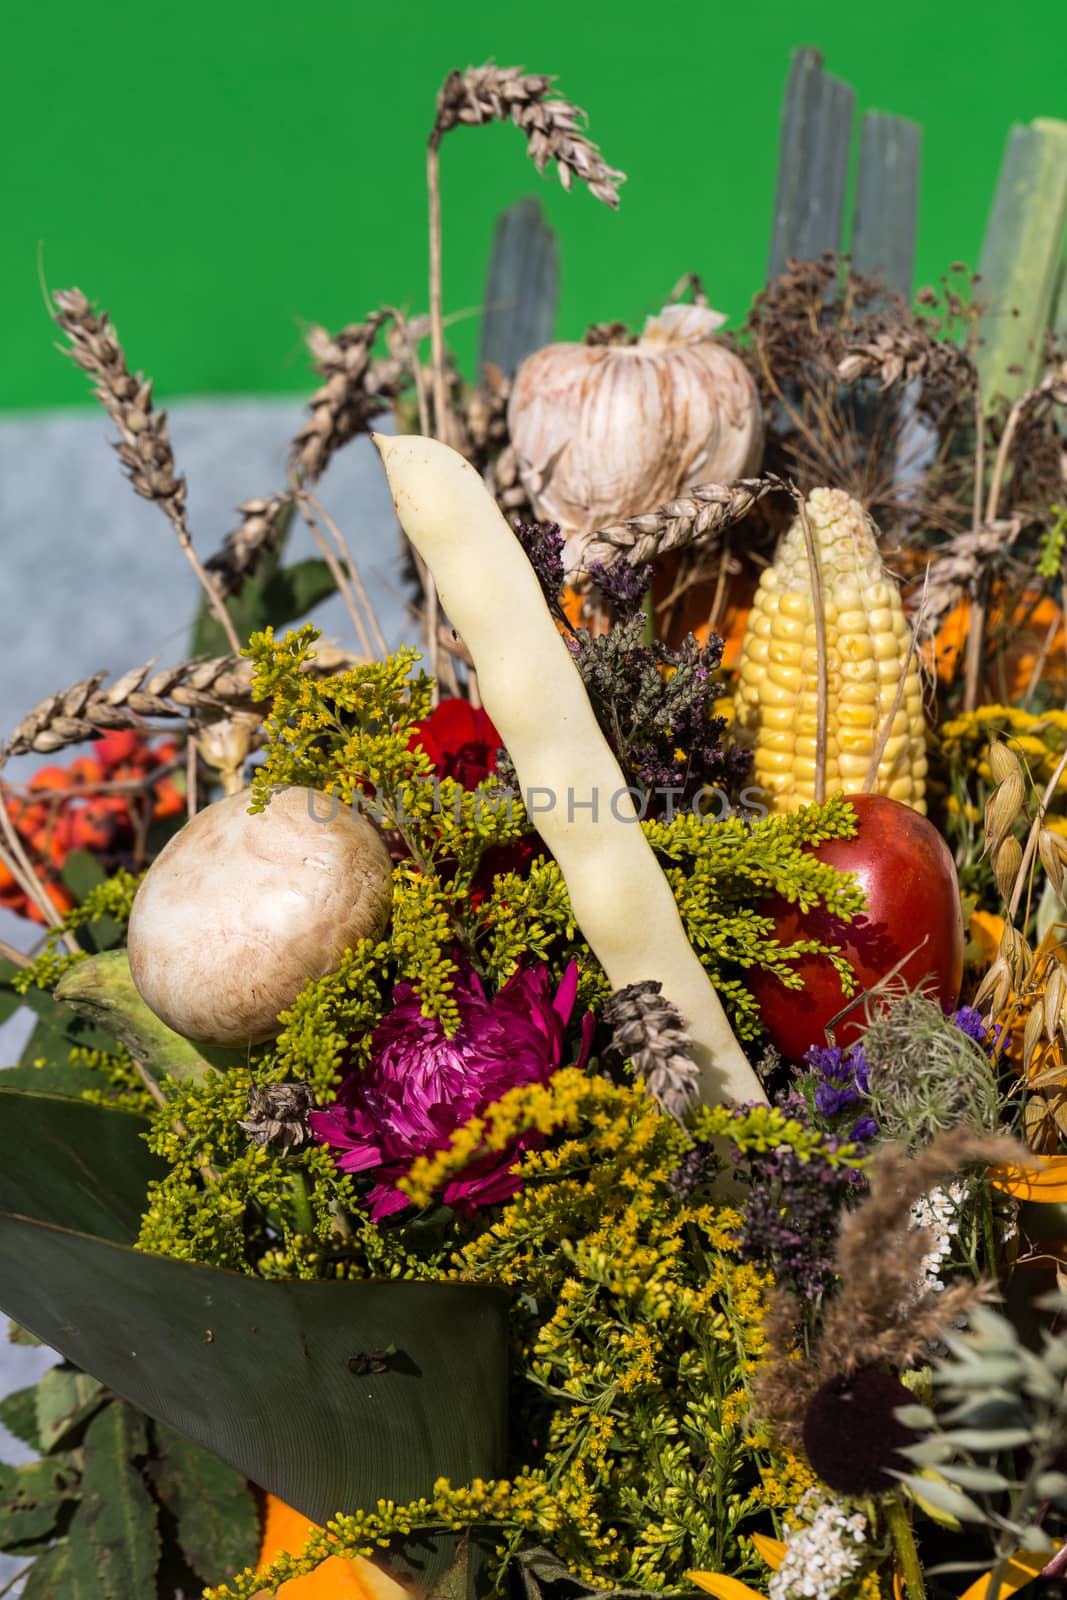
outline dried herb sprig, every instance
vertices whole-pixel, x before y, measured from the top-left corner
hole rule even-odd
[[[742,479],[732,484],[707,484],[696,487],[651,512],[632,517],[599,531],[585,549],[583,558],[586,568],[596,561],[608,567],[613,561],[624,560],[635,566],[640,566],[669,552],[712,542],[716,536],[748,515],[760,500],[772,492],[786,491],[786,483],[771,473],[760,478]]]
[[[631,1059],[635,1071],[644,1081],[648,1091],[666,1113],[681,1121],[699,1098],[699,1072],[692,1056],[692,1045],[678,1009],[661,994],[661,982],[649,980],[627,986],[613,994],[605,1003],[602,1010],[603,1020],[613,1028],[611,1046],[620,1056]]]
[[[86,295],[78,288],[54,293],[55,322],[71,341],[70,358],[95,381],[94,396],[101,401],[121,435],[115,448],[137,494],[160,505],[171,524],[235,656],[242,646],[221,598],[194,549],[187,521],[185,480],[176,474],[166,414],[153,408],[152,381],[130,371],[121,345],[106,312],[94,312]]]
[[[989,1291],[969,1278],[937,1292],[924,1284],[923,1263],[934,1242],[928,1229],[913,1226],[912,1206],[934,1187],[966,1165],[1004,1163],[1018,1166],[1025,1157],[1021,1146],[1012,1138],[961,1127],[941,1134],[925,1149],[910,1158],[901,1145],[887,1145],[878,1154],[869,1173],[869,1197],[841,1221],[835,1257],[839,1288],[826,1309],[817,1343],[801,1363],[794,1358],[794,1338],[804,1314],[799,1301],[779,1290],[772,1293],[765,1328],[770,1353],[756,1381],[756,1409],[788,1447],[802,1448],[804,1415],[821,1386],[869,1366],[904,1370],[926,1355],[930,1347]]]

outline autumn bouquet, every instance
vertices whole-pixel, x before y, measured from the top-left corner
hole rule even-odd
[[[836,259],[790,265],[729,340],[691,275],[641,334],[601,324],[578,346],[540,343],[466,387],[444,350],[437,171],[442,138],[460,124],[512,119],[535,157],[613,205],[618,181],[547,78],[489,66],[448,77],[430,134],[431,314],[425,323],[390,310],[310,343],[322,384],[291,450],[288,486],[243,506],[241,525],[205,564],[195,552],[164,417],[103,316],[76,290],[55,296],[56,320],[113,419],[133,487],[164,510],[205,589],[190,660],[87,679],[41,702],[12,734],[5,756],[50,759],[0,803],[4,902],[47,926],[38,948],[4,950],[4,1005],[37,1019],[19,1064],[0,1074],[0,1307],[63,1358],[37,1386],[0,1401],[0,1418],[40,1459],[0,1470],[0,1547],[30,1560],[25,1596],[464,1596],[490,1593],[851,1597],[1004,1594],[1038,1571],[1059,1571],[1067,1505],[1063,1234],[1067,979],[1061,940],[1067,738],[1062,671],[1062,356],[1056,346],[1017,400],[985,405],[974,285],[955,274],[915,312]],[[398,513],[422,646],[388,651],[346,541],[316,492],[331,457],[391,411],[389,430],[372,435]],[[335,588],[349,606],[355,650],[325,643],[304,614]],[[316,534],[322,560],[286,564],[286,536],[298,514]],[[904,470],[900,441],[919,432],[924,465]],[[1052,613],[1040,642],[1020,623],[1047,601]]]

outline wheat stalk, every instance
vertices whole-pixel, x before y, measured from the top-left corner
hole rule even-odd
[[[204,564],[218,593],[225,598],[237,594],[247,579],[254,575],[264,555],[276,550],[283,536],[293,498],[289,492],[277,492],[268,497],[249,500],[237,508],[242,520],[236,528],[227,535],[221,547]]]
[[[358,434],[368,431],[373,420],[390,407],[411,381],[410,367],[403,351],[391,350],[386,356],[375,358],[372,351],[380,330],[395,319],[394,311],[373,311],[364,322],[350,325],[332,335],[322,326],[312,326],[306,340],[322,385],[309,400],[311,415],[295,437],[290,451],[290,469],[297,472],[302,482],[312,485],[321,477],[334,453]]]
[[[766,494],[786,490],[785,482],[775,475],[769,474],[764,477],[738,480],[732,484],[707,484],[695,487],[685,494],[660,506],[656,511],[628,518],[599,531],[583,552],[583,564],[587,570],[594,561],[608,565],[621,559],[637,567],[667,553],[707,541],[744,518]]]
[[[115,448],[137,494],[158,504],[167,516],[235,655],[240,652],[240,643],[223,602],[195,552],[187,522],[185,481],[176,472],[165,412],[154,410],[151,380],[130,373],[124,353],[106,312],[95,313],[83,292],[76,288],[54,294],[55,322],[71,341],[70,358],[95,381],[94,396],[101,401],[121,435]]]

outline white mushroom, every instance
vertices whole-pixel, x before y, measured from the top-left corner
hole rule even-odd
[[[386,846],[369,820],[344,808],[335,798],[301,786],[276,789],[264,813],[249,814],[250,790],[220,800],[194,816],[162,850],[136,893],[129,928],[129,959],[135,985],[146,1003],[168,1026],[189,1039],[221,1046],[260,1042],[278,1033],[278,1014],[290,1006],[308,981],[334,971],[345,951],[363,937],[379,938],[388,920],[391,896],[391,862]]]

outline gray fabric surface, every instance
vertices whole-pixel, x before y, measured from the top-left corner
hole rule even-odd
[[[200,590],[162,512],[133,494],[107,441],[114,436],[105,417],[95,411],[0,419],[0,555],[6,624],[0,690],[0,736],[5,739],[22,716],[45,696],[102,667],[118,673],[155,657],[161,665],[182,659]],[[285,484],[285,445],[302,420],[298,401],[182,402],[169,410],[177,467],[188,479],[190,526],[199,552],[206,558],[235,523],[233,507]],[[408,632],[399,587],[398,533],[383,475],[370,442],[361,438],[338,456],[319,492],[354,553],[391,647]],[[52,1358],[45,1352],[10,1346],[0,1330],[0,1394],[33,1381]],[[352,626],[341,601],[335,596],[313,615],[325,635],[355,648]],[[22,1015],[0,1027],[0,1065],[14,1059],[28,1031]],[[6,912],[0,912],[0,937],[25,949],[40,930]],[[290,537],[290,559],[318,553],[303,525]],[[49,758],[27,757],[10,763],[9,776],[22,780]],[[26,1453],[0,1429],[0,1460],[26,1459]],[[0,1554],[0,1586],[17,1565]]]

